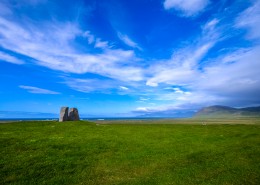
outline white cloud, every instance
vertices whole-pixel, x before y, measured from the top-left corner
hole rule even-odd
[[[154,87],[155,91],[162,86],[166,91],[157,91],[154,95],[153,99],[162,102],[169,102],[152,109],[160,112],[163,107],[170,110],[173,106],[186,107],[184,106],[197,107],[206,106],[214,104],[218,104],[238,106],[247,106],[260,104],[259,94],[260,92],[260,78],[259,74],[260,64],[260,49],[257,45],[250,48],[224,48],[218,51],[221,55],[215,58],[205,58],[211,48],[215,46],[217,42],[220,42],[226,39],[225,34],[231,29],[235,29],[243,27],[249,30],[248,35],[250,39],[256,39],[260,38],[259,24],[257,24],[260,9],[255,7],[260,5],[258,1],[241,14],[236,21],[236,27],[234,27],[234,22],[225,23],[221,22],[221,17],[213,19],[201,26],[202,31],[200,37],[193,42],[190,42],[188,46],[180,49],[174,52],[171,59],[157,62],[148,69],[150,78],[147,79],[146,85]],[[181,87],[189,88],[189,91],[183,91]],[[171,87],[168,85],[174,86],[178,85],[181,88]],[[170,89],[174,92],[169,92]]]
[[[243,52],[236,51],[235,53],[239,52],[241,57],[235,58],[237,60],[230,63],[220,63],[216,65],[212,66],[206,67],[204,73],[199,80],[195,85],[202,90],[210,91],[212,93],[220,95],[232,97],[235,94],[237,98],[239,96],[247,98],[257,98],[256,94],[260,93],[260,78],[259,74],[260,64],[259,60],[260,58],[260,47],[254,47],[246,51],[242,48]],[[227,59],[229,55],[234,56],[234,53],[230,53],[222,57]]]
[[[176,93],[181,94],[189,94],[189,92],[186,92],[177,87],[166,87],[168,88],[163,88],[167,90],[172,90]]]
[[[257,1],[252,1],[254,2],[253,5],[248,8],[243,12],[240,15],[237,19],[236,22],[236,26],[240,28],[244,28],[248,29],[248,38],[253,39],[260,39],[260,0],[255,0]]]
[[[177,10],[181,12],[183,16],[188,16],[186,17],[193,16],[194,16],[198,14],[198,13],[203,11],[207,6],[210,2],[209,0],[165,0],[164,3],[164,7],[166,10],[173,9]]]
[[[217,26],[219,22],[215,17],[201,26],[201,35],[197,36],[199,37],[193,41],[189,41],[188,45],[187,45],[182,48],[176,49],[173,54],[170,60],[159,61],[148,69],[148,73],[150,77],[147,79],[146,84],[148,86],[156,87],[161,84],[165,84],[186,86],[193,83],[196,78],[200,75],[200,71],[198,68],[200,67],[200,63],[204,58],[210,50],[210,49],[214,47],[217,42],[221,41],[221,33]]]
[[[147,86],[156,87],[158,86],[158,83],[157,82],[153,82],[153,80],[148,80],[146,83]]]
[[[85,31],[83,34],[83,36],[87,38],[88,40],[88,44],[90,44],[94,43],[95,39],[94,35],[91,34],[90,31]]]
[[[177,105],[173,106],[175,105],[161,105],[159,106],[154,106],[142,107],[138,107],[134,110],[135,112],[146,113],[152,113],[161,112],[169,110],[181,110],[182,108]]]
[[[149,112],[149,108],[145,107],[139,107],[135,109],[137,110],[136,111]]]
[[[219,22],[220,21],[216,18],[213,19],[206,23],[203,27],[203,31],[207,31],[208,32],[214,29],[216,29],[216,27]]]
[[[218,104],[238,106],[250,106],[250,103],[255,104],[260,103],[259,95],[260,91],[260,78],[259,73],[260,65],[259,61],[260,55],[260,47],[255,47],[246,50],[241,48],[242,51],[236,51],[233,53],[228,53],[221,58],[217,58],[218,62],[213,65],[205,67],[203,71],[199,72],[195,78],[191,80],[191,82],[188,86],[190,91],[186,92],[180,92],[183,91],[179,88],[166,88],[166,90],[172,89],[174,92],[163,93],[159,94],[154,98],[160,101],[169,101],[173,105],[177,105],[181,107],[198,105],[196,107],[203,106],[208,106],[214,104]],[[229,58],[229,55],[234,56],[236,53],[240,53],[240,57],[235,59],[231,62],[222,62],[225,58]],[[170,107],[167,104],[163,107]]]
[[[107,80],[93,79],[89,79],[71,78],[65,78],[65,82],[63,82],[71,88],[71,89],[82,92],[87,93],[91,92],[95,92],[110,93],[110,90],[116,88],[117,86],[117,82],[112,80]]]
[[[66,81],[62,82],[64,83],[72,89],[76,91],[87,93],[93,92],[100,93],[106,93],[108,94],[113,93],[124,94],[125,92],[129,93],[133,91],[127,87],[123,86],[124,82],[112,79],[99,79],[77,78],[64,77],[62,78]],[[131,85],[131,84],[132,83],[128,84]]]
[[[51,22],[40,25],[35,25],[27,19],[25,21],[21,19],[19,22],[14,21],[10,21],[0,16],[0,42],[2,47],[35,59],[35,64],[47,67],[51,69],[56,70],[73,73],[83,74],[88,72],[97,74],[111,78],[127,81],[139,81],[143,79],[142,69],[133,64],[138,60],[133,51],[129,50],[113,49],[109,47],[107,42],[93,36],[88,32],[84,32],[78,28],[76,24],[69,22],[63,23],[55,22]],[[95,47],[101,48],[100,52],[96,54],[85,53],[81,52],[74,47],[72,43],[73,43],[76,37],[86,38],[87,43],[95,43]],[[93,49],[93,45],[87,46]]]
[[[197,71],[193,78],[187,79],[187,84],[182,85],[190,90],[188,91],[184,91],[180,88],[174,87],[165,87],[166,92],[162,92],[154,93],[155,97],[152,98],[159,101],[169,102],[161,107],[163,107],[171,109],[173,105],[181,107],[194,106],[200,107],[201,106],[208,106],[214,104],[218,104],[238,106],[250,106],[251,104],[260,104],[260,100],[259,96],[260,90],[260,78],[259,73],[260,65],[259,61],[260,55],[260,47],[253,47],[250,49],[243,49],[226,54],[221,57],[216,58],[216,62],[212,65],[205,66],[203,70]],[[225,62],[230,59],[232,58],[232,62]],[[239,53],[240,57],[233,57]],[[165,83],[172,83],[169,79]],[[170,89],[174,92],[169,92]]]
[[[160,83],[173,84],[178,84],[183,85],[191,83],[195,79],[198,74],[197,67],[198,67],[198,63],[205,55],[208,51],[213,45],[213,43],[207,43],[203,45],[196,48],[190,47],[185,48],[179,51],[175,54],[173,56],[169,61],[164,61],[157,64],[156,64],[150,68],[151,73],[153,73],[153,77],[147,80],[146,85],[156,87]]]
[[[150,100],[150,98],[140,97],[140,101],[146,101]]]
[[[16,64],[24,64],[24,62],[22,60],[18,59],[17,58],[6,53],[0,51],[0,60],[11,63]]]
[[[247,53],[252,49],[246,48],[245,49],[241,48],[243,49],[238,49],[232,52],[230,52],[227,54],[222,55],[218,58],[214,60],[218,61],[220,63],[230,63],[235,62],[239,60]]]
[[[119,89],[125,91],[130,89],[124,86],[119,86]]]
[[[49,90],[36,87],[31,86],[27,86],[21,85],[19,87],[23,89],[29,90],[28,91],[29,93],[38,94],[59,94],[61,93]]]
[[[118,36],[121,41],[122,41],[127,45],[133,48],[135,48],[141,50],[142,50],[142,48],[138,46],[138,44],[133,41],[126,35],[124,35],[118,32]]]
[[[96,41],[95,46],[97,48],[105,49],[108,48],[108,42],[106,41],[100,41],[102,40],[98,38]]]

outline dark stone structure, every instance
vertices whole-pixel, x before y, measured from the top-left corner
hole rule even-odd
[[[59,122],[70,121],[78,121],[80,120],[78,110],[77,108],[70,108],[69,110],[69,107],[61,107],[60,111],[60,115]]]
[[[76,108],[70,108],[69,113],[69,120],[72,121],[79,121],[80,118],[79,117],[78,109]]]

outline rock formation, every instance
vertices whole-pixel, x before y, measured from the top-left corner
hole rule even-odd
[[[69,120],[72,121],[79,121],[79,116],[78,109],[76,108],[70,108],[69,113]]]
[[[61,107],[60,111],[60,115],[59,122],[69,121],[68,120],[68,109],[70,108],[66,107]]]
[[[76,108],[70,108],[69,110],[69,107],[61,107],[60,111],[60,115],[59,122],[70,121],[78,121],[80,120],[79,115],[78,109]]]

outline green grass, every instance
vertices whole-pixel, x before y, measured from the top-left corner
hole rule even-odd
[[[56,122],[25,122],[0,124],[0,149],[1,154],[0,163],[0,184],[23,184],[27,185],[34,184],[63,185],[82,184],[91,185],[95,184],[122,185],[144,185],[148,184],[155,185],[167,185],[174,184],[178,185],[209,184],[223,185],[260,184],[260,129],[259,120],[250,119],[238,123],[249,123],[249,125],[229,125],[237,120],[221,121],[217,120],[213,121],[207,120],[210,125],[194,124],[204,122],[200,120],[180,120],[174,121],[170,120],[158,121],[154,121],[150,124],[122,124],[127,122],[117,122],[117,124],[98,124],[80,121],[60,123]],[[212,124],[221,122],[225,124]],[[168,123],[179,123],[177,124],[166,124]]]

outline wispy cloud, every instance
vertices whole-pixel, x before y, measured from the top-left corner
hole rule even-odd
[[[23,64],[25,63],[21,60],[13,56],[9,55],[6,53],[0,51],[0,60],[2,60],[2,61],[11,63],[16,64]]]
[[[213,45],[212,43],[205,43],[205,44],[198,47],[192,48],[194,47],[189,47],[182,49],[174,54],[171,60],[165,61],[160,62],[157,64],[151,67],[150,72],[154,74],[152,78],[148,79],[146,84],[149,86],[158,86],[159,83],[174,84],[178,84],[185,85],[189,84],[195,79],[198,74],[198,63],[205,55],[208,51]]]
[[[122,34],[123,33],[118,32],[118,36],[121,41],[122,41],[127,45],[133,48],[135,48],[139,50],[142,50],[141,46],[140,48],[139,45],[132,40],[126,35]]]
[[[126,91],[130,89],[124,86],[119,86],[119,89],[125,91]]]
[[[143,80],[142,69],[133,64],[138,60],[135,56],[134,52],[130,50],[115,49],[111,49],[108,42],[95,37],[89,32],[81,30],[76,23],[70,22],[58,22],[54,21],[50,22],[45,22],[44,24],[36,25],[29,19],[13,20],[11,21],[4,17],[0,17],[0,42],[2,47],[15,52],[35,59],[35,64],[47,67],[54,70],[81,74],[89,72],[116,79],[123,79],[126,81],[138,81]],[[82,52],[75,47],[76,38],[86,39],[86,48],[96,49],[95,47],[99,49],[96,54]],[[133,65],[128,65],[130,63]]]
[[[248,31],[248,38],[253,39],[260,39],[260,0],[255,0],[257,1],[253,1],[253,2],[252,6],[251,6],[241,13],[239,17],[237,18],[236,22],[236,26],[242,28],[246,28]]]
[[[207,66],[202,71],[198,71],[196,76],[192,79],[189,79],[189,84],[183,86],[189,88],[187,92],[179,88],[165,87],[166,92],[162,91],[155,95],[154,100],[165,101],[168,103],[159,106],[149,107],[154,111],[156,110],[161,111],[162,107],[166,110],[171,110],[173,105],[179,107],[193,107],[197,108],[214,104],[220,104],[236,106],[241,106],[241,104],[248,106],[251,106],[256,104],[260,104],[259,94],[260,92],[260,78],[258,74],[260,67],[259,59],[260,57],[260,47],[253,47],[253,48],[241,51],[242,52],[237,51],[234,53],[228,53],[221,58],[217,58],[218,62],[217,64]],[[226,62],[225,58],[230,58],[229,55],[234,56],[236,52],[240,53],[240,57],[235,59],[230,62]],[[174,92],[169,92],[170,89]]]
[[[110,79],[105,79],[107,80],[101,79],[90,79],[72,78],[66,78],[64,83],[74,90],[86,93],[94,92],[103,93],[110,93],[112,89],[116,89],[118,86],[118,82],[115,81]]]
[[[240,57],[235,59],[232,63],[225,63],[227,62],[217,64],[217,65],[206,67],[203,75],[200,79],[195,85],[202,90],[207,90],[211,92],[211,94],[215,94],[227,96],[231,96],[236,94],[237,98],[239,96],[247,98],[257,98],[256,94],[260,91],[260,78],[257,74],[259,73],[260,65],[259,61],[260,55],[260,47],[254,47],[244,52],[240,52]],[[234,56],[233,52],[227,54],[222,57],[227,58]]]
[[[127,93],[133,94],[137,89],[133,83],[127,83],[127,86],[126,85],[125,86],[126,82],[113,79],[106,78],[108,79],[101,78],[103,79],[95,78],[78,78],[66,77],[62,77],[65,81],[61,83],[65,84],[73,90],[85,93],[94,93],[113,94],[121,94],[119,95],[125,94],[129,94]]]
[[[199,66],[200,68],[199,62],[200,63],[210,50],[210,49],[214,47],[217,42],[221,41],[220,36],[219,30],[217,29],[217,25],[219,20],[215,18],[201,26],[201,33],[194,41],[190,41],[189,44],[181,48],[175,50],[172,55],[171,59],[161,61],[157,61],[157,63],[149,68],[149,72],[151,73],[151,78],[147,79],[146,85],[156,87],[161,83],[176,85],[174,84],[184,85],[188,85],[192,83],[198,77],[200,73]]]
[[[88,42],[88,44],[91,44],[95,42],[95,36],[90,33],[90,31],[86,31],[83,33],[83,37],[87,38]]]
[[[139,97],[140,101],[146,101],[150,100],[150,98],[144,97],[140,97],[140,99]]]
[[[181,12],[181,15],[189,17],[190,16],[194,16],[198,14],[198,13],[203,11],[207,6],[210,2],[209,0],[165,0],[164,3],[164,8],[168,10],[170,9],[174,9]]]
[[[105,49],[109,47],[109,45],[107,41],[102,41],[101,39],[97,39],[95,45],[96,49],[97,48]]]
[[[193,106],[189,106],[185,105],[187,106],[162,106],[144,107],[137,107],[133,112],[139,115],[156,116],[156,117],[161,116],[165,117],[166,116],[167,116],[172,117],[170,116],[179,117],[184,117],[191,116],[193,115],[195,111],[194,110],[198,109],[198,107],[194,105]],[[187,108],[182,108],[185,107]]]
[[[183,90],[178,87],[165,87],[167,88],[163,88],[167,90],[171,90],[175,93],[180,94],[192,94],[190,92],[186,91]]]
[[[29,93],[38,94],[61,94],[58,92],[52,91],[47,89],[37,88],[39,87],[28,86],[20,85],[19,87],[23,89],[28,90]]]

